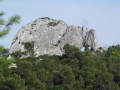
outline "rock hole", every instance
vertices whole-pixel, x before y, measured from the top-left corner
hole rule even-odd
[[[82,46],[81,51],[85,51],[85,47],[83,47]]]

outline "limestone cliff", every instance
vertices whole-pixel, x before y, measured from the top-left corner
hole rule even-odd
[[[52,19],[48,17],[44,17],[36,20],[21,28],[13,40],[11,47],[9,52],[12,53],[16,51],[26,52],[25,51],[25,49],[23,43],[28,42],[34,42],[34,47],[35,55],[38,56],[46,54],[51,55],[62,55],[64,51],[63,50],[63,46],[68,43],[68,44],[73,45],[74,45],[79,48],[81,48],[86,45],[89,45],[94,51],[96,50],[98,46],[97,45],[97,36],[95,30],[89,30],[86,28],[78,26],[72,26],[74,25],[69,26],[63,21],[62,20],[58,20]]]

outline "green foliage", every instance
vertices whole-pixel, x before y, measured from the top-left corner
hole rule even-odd
[[[21,58],[24,53],[20,51],[17,51],[11,54],[11,56],[15,58],[19,58],[17,59]]]
[[[0,46],[0,53],[2,53],[4,49],[4,47],[2,46]]]
[[[10,26],[11,25],[20,23],[20,16],[19,15],[15,15],[11,17],[6,25],[6,26]]]
[[[9,33],[9,28],[6,28],[1,31],[0,32],[0,38],[4,37],[6,35]]]
[[[18,57],[17,59],[14,63],[18,64],[17,65],[17,68],[13,68],[6,72],[3,73],[8,73],[6,77],[4,74],[1,74],[0,83],[1,83],[1,87],[7,87],[17,89],[21,85],[22,85],[24,89],[23,90],[33,90],[119,90],[120,88],[120,51],[120,47],[119,45],[110,47],[107,51],[102,52],[96,51],[95,55],[94,53],[93,55],[90,50],[86,50],[83,52],[74,46],[71,46],[68,44],[64,46],[65,53],[61,56],[52,55],[54,56],[45,55],[38,57],[30,57],[19,59]],[[25,46],[28,51],[29,52],[33,47],[34,46],[30,43],[27,43],[26,46]],[[17,85],[17,81],[14,80],[15,78],[12,77],[14,74],[18,76],[21,83]],[[10,78],[14,79],[11,82],[16,82],[15,86],[11,83],[9,84],[9,78]],[[5,77],[6,78],[8,78],[8,80],[6,81]],[[5,82],[7,82],[8,83],[6,85]]]
[[[116,45],[118,46],[113,46],[109,47],[106,53],[106,59],[108,66],[109,73],[110,71],[112,73],[114,77],[113,76],[114,82],[116,82],[120,87],[120,45]]]
[[[9,54],[9,49],[6,49],[2,46],[0,46],[0,56],[3,57],[7,58]]]
[[[6,78],[5,82],[5,86],[4,86],[3,90],[27,90],[27,87],[25,85],[25,80],[21,78],[18,74],[14,74]]]
[[[65,53],[61,56],[60,56],[52,55],[54,56],[45,55],[38,57],[31,56],[26,58],[22,58],[22,59],[17,58],[14,62],[17,66],[17,68],[7,68],[7,66],[9,66],[11,62],[6,61],[6,59],[2,57],[0,64],[1,65],[0,82],[0,89],[3,90],[120,90],[120,47],[119,45],[110,47],[107,51],[102,52],[96,51],[94,55],[90,50],[86,50],[83,52],[79,49],[74,46],[71,46],[68,44],[64,46]],[[26,43],[25,45],[27,52],[31,53],[33,49],[34,45],[31,43]],[[18,55],[17,51],[14,55]]]
[[[34,57],[34,42],[27,42],[22,44],[24,45],[24,46],[26,50],[26,53],[28,53],[30,57]]]
[[[8,60],[7,61],[5,57],[0,57],[0,90],[4,90],[4,89],[2,89],[6,87],[5,82],[6,82],[6,78],[10,76],[12,71],[11,70],[9,67],[11,64],[12,63],[15,61],[14,59]],[[5,90],[6,90],[7,89],[5,89]]]
[[[12,73],[13,72],[11,68],[10,67],[11,64],[14,63],[15,59],[11,59],[9,60],[5,59],[8,57],[8,49],[6,49],[2,46],[0,44],[0,90],[25,90],[27,89],[24,82],[25,82],[25,80],[21,78],[18,74]],[[0,12],[0,39],[9,33],[10,29],[13,24],[18,24],[20,19],[20,16],[16,15],[12,16],[8,21],[3,18],[3,17],[5,14],[4,12]],[[0,0],[1,1],[3,0]]]
[[[20,23],[20,16],[18,15],[14,15],[7,21],[2,17],[6,14],[4,12],[0,12],[0,27],[2,27],[0,30],[0,38],[1,38],[8,34],[12,25]]]
[[[6,49],[2,46],[0,46],[0,90],[120,90],[120,45],[113,46],[109,47],[107,51],[100,52],[98,51],[94,52],[94,54],[89,50],[89,46],[85,46],[85,51],[83,52],[79,50],[81,49],[74,47],[76,46],[71,46],[67,43],[64,47],[64,53],[62,56],[52,55],[54,56],[44,55],[39,57],[35,57],[34,52],[34,43],[32,42],[26,42],[28,43],[23,43],[26,50],[26,52],[22,52],[18,51],[12,54],[12,56],[16,59],[7,60],[6,58],[8,55],[8,49]],[[16,15],[12,16],[7,22],[3,17],[5,14],[4,12],[0,12],[0,27],[2,27],[0,31],[0,38],[1,38],[8,34],[12,25],[15,24],[19,23],[20,16]],[[17,67],[11,67],[10,69],[10,65],[13,63],[17,65]],[[29,57],[24,58],[20,59],[23,55],[28,55],[29,53]],[[58,23],[49,23],[49,25],[55,26]]]

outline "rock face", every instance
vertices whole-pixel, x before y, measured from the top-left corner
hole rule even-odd
[[[38,56],[46,54],[51,55],[62,55],[64,51],[63,50],[64,45],[67,44],[74,45],[79,48],[81,48],[86,45],[90,46],[94,51],[96,50],[98,46],[97,45],[97,38],[96,33],[93,29],[89,30],[86,28],[78,26],[69,26],[64,22],[65,21],[52,19],[48,17],[44,17],[36,20],[21,28],[13,40],[11,47],[9,52],[12,53],[16,51],[26,52],[25,51],[25,49],[23,43],[28,42],[34,42],[34,47],[35,55]]]

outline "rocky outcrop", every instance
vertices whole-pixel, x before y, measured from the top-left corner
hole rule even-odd
[[[98,46],[97,45],[97,38],[96,33],[93,29],[89,30],[86,28],[78,26],[68,26],[64,21],[60,20],[58,20],[52,19],[48,17],[43,17],[45,18],[40,18],[36,20],[21,28],[13,40],[11,47],[9,52],[12,53],[16,51],[26,52],[25,51],[24,44],[22,43],[29,42],[34,42],[34,47],[35,55],[38,56],[46,54],[51,55],[62,55],[64,51],[63,50],[64,45],[67,44],[74,45],[79,48],[81,48],[86,45],[90,46],[94,51],[96,50]]]

